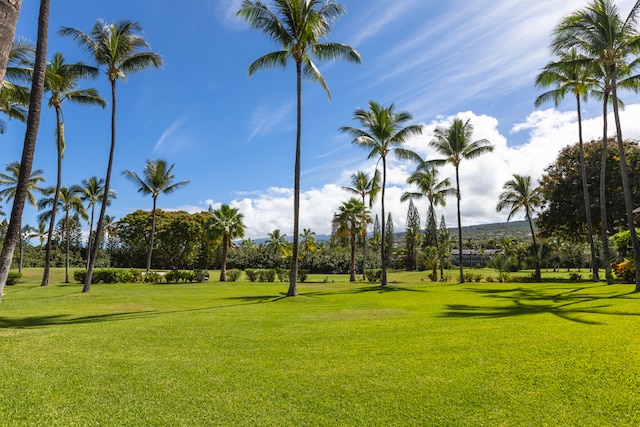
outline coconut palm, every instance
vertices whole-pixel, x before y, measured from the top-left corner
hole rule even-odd
[[[243,222],[243,215],[239,212],[238,208],[232,208],[224,203],[219,209],[213,210],[210,206],[209,211],[211,216],[209,225],[213,239],[221,239],[222,253],[222,263],[220,277],[221,283],[226,281],[226,269],[228,249],[232,247],[232,240],[244,237],[245,226]]]
[[[451,188],[450,180],[447,178],[443,180],[438,180],[438,176],[439,172],[435,165],[425,161],[421,161],[414,172],[407,178],[407,183],[414,185],[418,188],[418,192],[405,192],[401,197],[401,201],[405,201],[411,199],[418,199],[426,197],[429,203],[429,214],[436,218],[435,211],[435,206],[446,206],[446,197],[456,191]],[[436,254],[439,254],[439,246],[437,230],[434,234]],[[440,270],[441,278],[443,275],[443,263],[440,263]],[[434,275],[438,271],[434,269]]]
[[[496,208],[498,212],[509,208],[509,213],[507,219],[508,222],[515,214],[521,210],[525,210],[525,217],[529,225],[533,242],[534,255],[538,252],[538,245],[536,241],[532,215],[535,210],[541,203],[542,199],[539,188],[533,188],[531,184],[531,177],[517,174],[513,174],[513,178],[505,183],[503,187],[505,191],[500,194],[498,203]],[[535,280],[540,282],[540,263],[538,257],[534,256],[535,269]]]
[[[9,223],[0,255],[0,302],[2,297],[2,292],[7,279],[16,244],[21,235],[21,219],[29,187],[29,180],[31,176],[39,126],[44,85],[48,39],[50,0],[40,0],[38,20],[37,41],[33,76],[31,84],[29,107],[25,137],[20,164],[20,172]],[[5,67],[4,60],[0,58],[0,77]],[[0,40],[0,50],[4,45],[5,40]],[[8,27],[12,26],[12,19],[8,19]],[[0,9],[0,13],[6,10]],[[4,56],[0,52],[0,57]]]
[[[370,150],[368,158],[377,158],[378,163],[382,162],[381,208],[382,230],[386,230],[385,225],[385,198],[387,163],[387,155],[393,151],[398,158],[420,160],[419,154],[401,147],[411,136],[422,134],[422,125],[404,125],[412,119],[412,115],[406,111],[396,112],[393,104],[386,108],[374,101],[369,101],[369,110],[357,109],[353,118],[362,124],[362,129],[348,126],[339,127],[340,131],[348,134],[353,138],[351,142],[363,148]],[[385,253],[385,232],[383,232],[381,246],[381,261],[382,271],[381,286],[387,286],[387,265]]]
[[[635,233],[632,193],[628,175],[626,158],[623,147],[623,138],[620,120],[617,89],[619,77],[625,73],[630,65],[639,65],[634,60],[640,48],[640,35],[636,28],[640,6],[640,2],[636,2],[626,19],[622,20],[618,10],[612,0],[594,0],[586,7],[574,12],[563,19],[554,32],[553,48],[557,53],[573,49],[590,59],[594,69],[598,67],[605,71],[610,86],[617,140],[620,153],[620,170],[628,222],[636,267],[640,264],[640,244]],[[640,267],[635,274],[636,291],[640,291]]]
[[[138,192],[144,195],[151,195],[153,200],[152,217],[152,227],[149,247],[147,259],[146,272],[150,272],[151,261],[154,242],[156,219],[156,207],[157,199],[160,194],[169,194],[187,185],[191,181],[185,180],[178,182],[174,182],[175,176],[172,172],[175,164],[168,166],[166,160],[160,159],[158,160],[147,160],[143,172],[143,178],[140,178],[134,171],[128,170],[121,171],[123,176],[138,186]],[[103,197],[103,202],[108,198]]]
[[[322,2],[318,0],[273,0],[274,11],[270,10],[265,4],[257,0],[243,0],[241,8],[236,14],[242,17],[255,29],[260,30],[277,43],[282,46],[282,50],[269,53],[259,58],[250,65],[248,70],[249,76],[260,70],[278,67],[285,67],[289,59],[294,61],[296,69],[297,121],[296,144],[294,174],[294,209],[292,258],[289,289],[286,296],[297,296],[298,247],[299,227],[301,134],[302,116],[301,111],[302,77],[320,84],[330,98],[329,89],[321,73],[311,58],[312,56],[321,61],[341,58],[350,62],[361,63],[361,58],[357,51],[347,45],[320,41],[329,35],[333,21],[346,12],[344,6],[332,0]]]
[[[45,78],[45,91],[49,93],[48,107],[55,109],[56,119],[57,177],[49,227],[49,234],[45,254],[45,263],[41,285],[46,286],[49,282],[49,268],[51,253],[51,241],[56,218],[58,199],[62,183],[62,161],[66,144],[64,134],[64,122],[62,110],[63,101],[86,105],[96,105],[104,108],[107,104],[99,95],[95,88],[83,89],[77,89],[80,81],[87,78],[96,78],[99,72],[98,68],[86,65],[80,62],[67,64],[62,53],[56,52],[47,66]]]
[[[92,246],[92,242],[94,219],[94,215],[95,205],[103,200],[104,180],[101,178],[99,179],[95,176],[83,180],[81,186],[82,192],[81,199],[88,204],[90,211],[90,225],[87,249],[87,269],[89,264],[89,251]],[[117,198],[117,194],[114,190],[110,190],[110,194],[107,202],[110,204],[112,199]]]
[[[440,160],[433,161],[435,165],[449,163],[454,166],[456,178],[457,212],[459,260],[460,283],[464,283],[464,278],[462,258],[462,232],[460,202],[461,198],[459,174],[459,166],[463,159],[473,159],[485,153],[493,151],[494,146],[490,144],[488,140],[483,139],[472,141],[473,131],[473,127],[470,120],[464,121],[456,117],[450,127],[439,126],[434,131],[434,139],[430,141],[429,145],[446,158]]]
[[[7,173],[0,173],[0,197],[5,199],[6,201],[15,200],[18,189],[19,176],[21,167],[18,161],[7,164],[5,169]],[[38,169],[32,171],[31,176],[28,181],[27,194],[26,192],[27,201],[35,208],[37,204],[34,194],[34,191],[42,192],[42,188],[39,187],[39,183],[45,180],[42,170]],[[22,272],[23,248],[23,239],[19,238],[19,272]],[[20,217],[19,224],[22,236],[22,222]]]
[[[46,223],[40,222],[37,228],[33,227],[30,227],[30,232],[28,236],[30,238],[37,238],[40,243],[40,248],[43,249],[44,245],[48,235],[48,231]]]
[[[63,227],[66,246],[65,265],[65,283],[69,283],[69,277],[70,229],[70,219],[72,211],[73,217],[87,220],[88,216],[84,207],[81,197],[82,191],[81,187],[75,185],[70,187],[62,186],[57,197],[54,194],[56,188],[49,188],[44,191],[45,197],[38,201],[38,210],[49,209],[38,216],[39,222],[44,222],[49,221],[54,214],[53,209],[55,199],[60,200],[59,208],[64,212]]]
[[[338,213],[335,214],[335,221],[338,225],[337,234],[340,238],[348,236],[351,250],[350,263],[350,282],[356,282],[355,260],[356,240],[358,235],[362,234],[362,228],[366,229],[367,225],[371,220],[369,213],[364,204],[356,198],[352,198],[340,205]]]
[[[377,168],[372,179],[369,175],[362,171],[359,171],[351,176],[351,187],[347,186],[343,186],[342,189],[349,192],[360,196],[363,204],[371,208],[376,201],[381,188],[380,187],[380,176]],[[366,237],[367,231],[366,227],[363,231],[363,262],[362,269],[364,281],[367,262],[366,264],[366,245],[367,241]],[[366,201],[367,195],[369,198],[369,202],[367,205]]]
[[[10,51],[6,75],[7,79],[4,80],[0,86],[0,113],[4,113],[11,119],[16,119],[22,122],[26,122],[27,116],[27,107],[29,103],[29,89],[21,84],[27,84],[31,79],[33,71],[34,54],[35,49],[31,43],[22,39],[18,39],[13,44]],[[0,134],[6,130],[6,124],[0,119]]]
[[[96,227],[96,235],[101,236],[104,228],[104,218],[110,192],[111,177],[115,148],[116,113],[117,109],[116,86],[118,79],[124,79],[130,74],[144,70],[150,67],[159,68],[164,62],[159,54],[149,51],[150,45],[141,34],[142,30],[139,24],[135,22],[124,20],[110,24],[102,20],[97,20],[89,34],[74,28],[64,27],[59,30],[59,35],[71,37],[91,55],[98,67],[102,67],[108,78],[111,88],[111,142],[104,187],[103,199]],[[89,292],[100,242],[96,239],[90,251],[90,262],[82,292]]]
[[[301,238],[300,243],[300,251],[302,257],[306,257],[310,254],[315,252],[317,249],[317,242],[315,237],[315,233],[308,228],[304,228],[302,232],[299,237]]]
[[[286,257],[292,254],[292,253],[289,241],[286,238],[286,234],[282,234],[279,229],[275,229],[270,233],[268,233],[268,239],[264,243],[267,250],[273,253],[282,255],[282,256]]]

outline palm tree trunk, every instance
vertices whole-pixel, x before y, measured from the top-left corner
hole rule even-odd
[[[605,88],[603,104],[603,130],[602,149],[599,193],[600,197],[601,234],[601,239],[603,250],[603,262],[605,270],[605,277],[608,285],[612,283],[612,277],[610,261],[610,254],[608,238],[608,224],[606,194],[606,173],[608,142],[608,120],[607,116],[608,92]]]
[[[2,86],[2,82],[4,78],[9,55],[15,36],[16,27],[21,7],[22,0],[6,0],[4,1],[0,1],[0,86]]]
[[[459,280],[460,283],[464,283],[463,260],[462,236],[461,225],[461,216],[460,203],[461,197],[460,197],[459,174],[459,170],[456,165],[456,175],[457,197],[457,212],[458,234],[459,260],[459,271],[460,275]]]
[[[39,12],[37,43],[35,61],[26,131],[22,154],[21,165],[14,201],[11,212],[9,224],[0,256],[0,302],[2,298],[2,294],[7,279],[15,249],[17,239],[20,235],[21,219],[28,190],[28,186],[32,168],[40,121],[41,108],[44,89],[44,83],[46,64],[46,54],[48,42],[48,35],[50,0],[41,0]]]
[[[20,229],[19,248],[19,260],[18,269],[19,273],[22,273],[23,255],[23,240],[22,227],[20,223]]]
[[[226,267],[228,251],[229,242],[229,238],[225,235],[224,237],[223,235],[222,250],[222,261],[220,277],[220,281],[222,282],[226,282]]]
[[[438,238],[438,229],[436,219],[435,208],[432,201],[430,199],[430,209],[432,214],[434,218],[434,222],[436,225],[434,232],[434,240],[436,252],[436,258],[437,262],[440,266],[440,275],[441,279],[444,275],[443,270],[443,264],[440,259],[440,250]],[[437,265],[434,269],[434,274],[437,278]],[[426,220],[429,221],[429,219]]]
[[[367,254],[366,250],[367,244],[367,224],[366,220],[364,224],[363,239],[363,257],[362,270],[363,282],[366,278],[366,258]],[[363,194],[362,198],[363,206],[366,206],[365,201],[365,194]]]
[[[356,237],[355,233],[352,233],[350,237],[350,247],[351,251],[350,260],[350,282],[356,282],[355,261],[356,241]]]
[[[62,176],[62,148],[61,117],[60,106],[55,105],[57,130],[56,134],[57,140],[57,174],[55,191],[53,201],[48,233],[43,274],[41,286],[47,286],[49,283],[52,242],[56,215],[58,207]]]
[[[533,243],[534,267],[535,268],[534,279],[537,282],[541,281],[541,277],[539,253],[539,249],[536,241],[534,228],[529,209],[530,208],[526,207],[526,217],[528,221],[532,238]]]
[[[625,154],[620,120],[618,108],[616,73],[614,68],[612,72],[612,97],[614,114],[619,152],[620,169],[628,224],[633,251],[635,270],[635,292],[640,292],[640,245],[635,230],[633,208],[633,196],[628,174],[628,168]]]
[[[87,269],[89,268],[90,256],[91,247],[93,230],[94,218],[95,203],[91,202],[91,208],[90,227],[88,240],[87,249],[87,259],[86,266],[87,264]]]
[[[581,110],[580,96],[576,94],[578,118],[579,138],[579,147],[580,165],[586,218],[588,233],[588,237],[590,249],[592,272],[592,282],[599,282],[599,268],[593,235],[593,225],[591,213],[591,208],[589,192],[586,171],[583,143],[582,121]]]
[[[297,288],[298,258],[298,245],[299,223],[300,193],[300,167],[301,145],[301,116],[302,112],[301,105],[302,73],[301,60],[296,60],[297,115],[296,146],[294,173],[294,214],[292,256],[290,274],[290,283],[287,296],[298,296]]]
[[[100,246],[102,233],[104,225],[104,218],[108,201],[112,168],[115,149],[116,135],[116,80],[112,78],[111,83],[112,106],[111,121],[111,141],[109,158],[104,187],[104,193],[99,216],[96,228],[96,235],[91,250],[89,266],[85,280],[84,286],[82,292],[90,292],[90,290],[95,263]]]
[[[149,273],[150,271],[152,256],[154,241],[155,232],[156,224],[156,202],[157,198],[153,196],[152,222],[152,227],[150,239],[150,243],[148,252],[146,268],[146,273]]]
[[[70,212],[66,211],[65,216],[65,224],[64,228],[65,236],[66,247],[65,264],[65,283],[69,283],[69,256],[70,242],[69,217],[69,213]]]
[[[386,226],[385,207],[384,200],[385,202],[386,179],[386,157],[384,156],[382,157],[383,167],[383,181],[381,191],[381,211],[382,215],[381,224],[381,267],[382,271],[381,276],[381,286],[387,286],[387,269],[386,238]]]

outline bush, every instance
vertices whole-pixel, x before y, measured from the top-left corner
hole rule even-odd
[[[489,283],[494,282],[494,278],[491,276],[487,276],[486,279],[487,282]]]
[[[308,269],[299,269],[298,272],[298,281],[302,283],[306,281],[309,271]]]
[[[257,269],[251,268],[249,268],[245,270],[245,273],[247,277],[250,282],[255,282],[258,278],[259,272]]]
[[[276,271],[278,279],[281,282],[283,282],[287,280],[289,276],[289,270],[287,269],[280,268],[276,268]]]
[[[85,269],[83,270],[75,270],[73,273],[74,280],[79,283],[83,284],[85,281],[87,273],[87,270]]]
[[[582,280],[582,275],[577,273],[570,273],[570,274],[569,278],[571,282],[577,282]]]
[[[209,274],[207,270],[198,269],[194,269],[194,276],[193,280],[197,282],[200,282],[209,280]],[[229,275],[229,271],[227,274]]]
[[[369,282],[373,282],[380,281],[382,276],[382,270],[380,269],[369,269],[365,271],[365,275],[367,279]]]
[[[18,283],[22,277],[22,273],[18,272],[11,272],[11,270],[8,274],[6,281],[6,285],[10,286]]]
[[[631,283],[635,282],[635,268],[634,264],[632,260],[626,260],[618,264],[615,262],[611,263],[613,275],[619,280],[626,282]]]
[[[162,281],[162,275],[156,272],[150,272],[144,274],[144,282],[147,283],[161,283]]]
[[[274,269],[263,269],[259,270],[259,280],[262,282],[274,282],[276,277],[276,270]]]
[[[433,282],[437,282],[438,280],[437,273],[431,272],[428,276],[431,281]]]
[[[178,283],[178,282],[180,278],[180,272],[177,270],[172,270],[174,271],[167,272],[164,277],[167,283]]]
[[[236,282],[241,276],[242,274],[242,270],[236,269],[232,269],[227,271],[227,280],[232,282]]]

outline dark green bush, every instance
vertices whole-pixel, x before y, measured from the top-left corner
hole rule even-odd
[[[22,277],[22,273],[18,272],[11,272],[11,270],[8,274],[6,281],[6,285],[11,286],[9,285],[14,285],[18,283]]]
[[[232,269],[227,271],[227,280],[232,282],[236,282],[241,276],[242,275],[242,271],[238,269]]]
[[[275,269],[262,269],[260,270],[259,271],[259,280],[262,282],[274,282],[277,274]]]
[[[308,269],[299,269],[298,272],[298,281],[302,283],[306,281],[309,271]]]
[[[87,270],[85,269],[81,270],[75,270],[73,273],[74,280],[79,283],[83,284],[85,281],[87,273]]]
[[[160,274],[156,272],[150,272],[144,274],[144,282],[147,283],[161,283],[163,278],[164,277]]]
[[[254,282],[258,279],[259,273],[259,269],[249,268],[245,270],[245,274],[246,274],[249,281]]]
[[[382,277],[382,270],[380,269],[369,269],[365,271],[365,275],[367,279],[369,282],[373,282],[380,281]]]

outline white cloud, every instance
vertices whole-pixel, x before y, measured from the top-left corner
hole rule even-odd
[[[172,154],[189,145],[189,136],[181,132],[181,129],[188,119],[183,117],[179,119],[163,132],[161,136],[154,146],[153,151],[154,153],[167,154]]]

